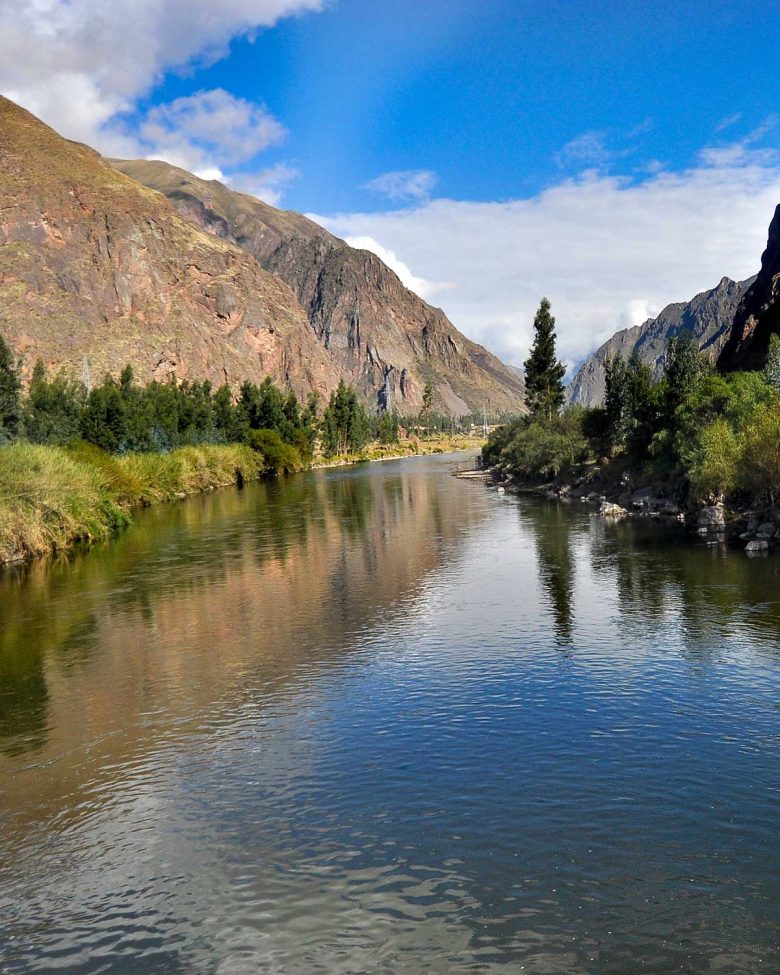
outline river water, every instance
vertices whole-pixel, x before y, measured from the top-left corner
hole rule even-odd
[[[606,525],[587,507],[513,498],[448,475],[464,458],[449,456],[310,473],[148,510],[117,540],[59,562],[40,563],[0,577],[0,971],[156,973],[545,973],[773,973],[780,971],[780,560],[691,546],[654,526]]]

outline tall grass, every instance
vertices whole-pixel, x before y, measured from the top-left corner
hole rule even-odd
[[[0,562],[35,557],[66,549],[78,542],[104,539],[128,523],[133,508],[258,478],[265,468],[263,455],[243,445],[208,445],[181,448],[166,454],[131,454],[120,457],[108,455],[92,445],[81,443],[65,448],[18,443],[0,449]]]

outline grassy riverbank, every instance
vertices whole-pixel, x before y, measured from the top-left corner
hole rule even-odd
[[[0,563],[19,561],[66,550],[78,543],[106,539],[130,522],[133,509],[155,503],[180,499],[196,493],[246,482],[276,472],[262,453],[243,444],[188,446],[165,453],[131,453],[119,456],[107,454],[92,445],[81,442],[67,448],[18,442],[0,449]],[[362,454],[315,461],[314,467],[472,449],[478,449],[484,442],[479,438],[457,436],[368,446]]]
[[[179,448],[166,454],[134,454],[111,456],[90,445],[82,444],[67,448],[18,443],[0,449],[0,563],[42,556],[67,549],[79,542],[90,542],[106,538],[128,523],[133,509],[148,504],[181,498],[191,494],[258,478],[263,471],[263,456],[245,445],[209,445]]]
[[[362,462],[398,459],[407,457],[481,450],[485,443],[485,438],[463,434],[454,434],[422,438],[404,439],[385,444],[375,442],[368,445],[358,454],[348,453],[320,459],[314,462],[313,467],[326,467],[339,466]]]

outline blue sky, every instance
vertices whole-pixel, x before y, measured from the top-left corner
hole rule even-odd
[[[756,270],[774,203],[780,201],[780,71],[780,11],[773,4],[698,2],[446,0],[116,0],[110,10],[98,0],[44,0],[26,6],[0,0],[0,91],[17,99],[64,133],[117,156],[159,156],[289,208],[311,213],[336,232],[379,253],[423,296],[444,307],[459,327],[512,361],[522,362],[538,297],[549,294],[558,313],[562,355],[571,366],[613,331],[716,283],[722,275],[746,276]]]
[[[662,162],[674,170],[689,165],[704,144],[731,142],[758,127],[780,104],[780,71],[776,70],[780,41],[780,17],[771,18],[766,4],[695,2],[519,2],[512,0],[401,0],[385,4],[359,0],[337,0],[318,14],[287,19],[253,39],[234,40],[228,58],[187,78],[171,77],[153,93],[152,102],[167,101],[201,88],[220,88],[265,105],[290,131],[285,143],[265,157],[297,168],[302,175],[287,188],[284,202],[294,209],[325,211],[392,205],[362,187],[387,171],[429,170],[437,174],[436,194],[458,199],[497,200],[531,195],[585,163],[606,161],[611,170],[642,178],[648,163]],[[598,133],[601,140],[564,155],[560,151],[586,133]],[[768,134],[765,144],[778,146],[778,130]]]

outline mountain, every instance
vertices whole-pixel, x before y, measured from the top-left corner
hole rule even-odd
[[[339,379],[338,369],[312,331],[295,295],[284,283],[235,246],[214,237],[181,217],[164,198],[118,172],[89,147],[67,141],[10,100],[0,98],[0,331],[21,358],[25,377],[39,357],[51,368],[63,367],[80,377],[85,356],[94,377],[118,372],[129,361],[141,380],[190,377],[234,384],[267,374],[302,393],[312,388],[326,394]]]
[[[471,410],[516,410],[522,405],[522,384],[498,359],[460,334],[441,312],[418,299],[374,255],[352,249],[301,215],[281,212],[216,184],[199,182],[198,193],[172,200],[114,167],[90,148],[66,140],[16,104],[0,96],[0,330],[20,358],[25,379],[39,357],[51,369],[63,368],[80,377],[85,358],[95,379],[131,363],[139,379],[195,378],[236,385],[248,378],[258,381],[267,375],[302,395],[313,389],[326,396],[342,378],[355,383],[369,403],[376,404],[388,379],[393,403],[402,412],[418,409],[426,381],[435,383],[440,405],[457,414]]]
[[[567,393],[570,402],[585,406],[593,406],[602,403],[605,391],[605,364],[607,359],[620,355],[627,359],[636,350],[642,361],[651,366],[656,377],[662,373],[667,342],[673,337],[685,334],[693,335],[700,350],[712,357],[716,356],[728,338],[736,310],[742,298],[755,278],[740,282],[724,277],[715,288],[701,293],[688,302],[673,303],[665,307],[659,315],[641,325],[618,331],[583,363],[568,388]]]
[[[217,181],[206,181],[161,161],[116,161],[112,163],[123,173],[166,196],[179,213],[214,236],[244,250],[295,293],[314,333],[342,376],[353,383],[370,403],[384,405],[389,391],[390,401],[403,412],[419,408],[426,381],[434,382],[441,405],[454,415],[475,410],[517,411],[523,409],[523,378],[486,350],[459,333],[440,309],[434,308],[403,286],[398,277],[371,252],[353,248],[301,214],[276,209],[253,197],[231,190]]]
[[[762,256],[761,270],[744,296],[736,312],[731,333],[718,359],[718,368],[725,371],[762,368],[766,361],[770,338],[773,333],[780,333],[780,205],[778,205],[769,228],[767,247]]]

